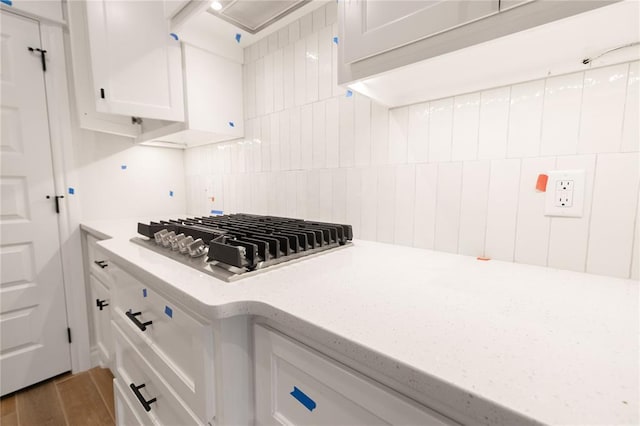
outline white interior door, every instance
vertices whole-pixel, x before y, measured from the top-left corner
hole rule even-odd
[[[0,11],[1,99],[0,181],[1,187],[0,228],[0,393],[4,395],[71,369],[58,228],[58,222],[53,200],[45,197],[54,195],[53,175],[44,79],[40,55],[27,49],[41,47],[39,22]]]

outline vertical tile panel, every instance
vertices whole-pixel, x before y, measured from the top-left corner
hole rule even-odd
[[[289,24],[288,29],[289,27],[289,43],[292,44],[296,42],[300,39],[300,22],[301,21],[297,20]]]
[[[281,50],[289,45],[289,28],[288,26],[283,28],[278,31],[278,46]]]
[[[623,128],[622,145],[621,152],[640,151],[640,66],[640,62],[635,62],[630,65],[628,79]]]
[[[455,253],[458,251],[458,243],[460,212],[462,177],[462,162],[455,162],[453,163],[439,163],[438,168],[437,201],[436,210],[436,225],[434,247],[437,250]]]
[[[370,167],[362,169],[362,178],[361,182],[362,192],[361,223],[361,234],[360,238],[367,240],[377,240],[377,210],[378,188],[378,171],[376,167]]]
[[[252,133],[254,138],[251,151],[252,151],[253,171],[258,172],[262,171],[262,154],[261,147],[262,143],[261,122],[261,118],[257,118],[253,120],[253,131]]]
[[[291,108],[294,104],[294,91],[295,83],[294,60],[294,45],[289,45],[283,49],[283,96],[284,108]]]
[[[640,153],[626,153],[624,154],[604,154],[598,156],[596,168],[596,181],[594,186],[592,215],[591,219],[586,271],[590,273],[609,275],[625,278],[629,278],[633,240],[634,226],[639,184],[640,168]]]
[[[636,207],[635,227],[634,232],[634,240],[632,256],[631,273],[630,277],[636,280],[640,280],[640,193],[639,191],[638,196],[639,201]]]
[[[408,165],[400,165],[396,167],[396,180],[395,199],[394,206],[395,210],[394,219],[395,224],[394,231],[394,242],[401,245],[412,246],[414,237],[414,220],[415,186],[415,167],[412,163]]]
[[[480,93],[474,93],[455,97],[454,102],[453,130],[452,141],[452,161],[474,160],[477,158],[478,144],[479,117]]]
[[[295,107],[290,110],[290,168],[293,170],[297,170],[301,168],[301,112],[299,107]]]
[[[281,216],[286,216],[287,204],[287,187],[285,183],[286,172],[282,171],[276,172],[278,173],[273,173],[274,177],[274,185],[276,204],[276,215]]]
[[[268,53],[268,38],[263,38],[257,42],[258,46],[259,59],[260,58],[264,58]]]
[[[394,243],[395,202],[395,192],[396,188],[395,183],[395,167],[389,166],[383,166],[378,169],[378,185],[377,208],[378,215],[377,220],[377,241],[388,243]]]
[[[338,49],[338,45],[332,42],[331,47],[332,45],[332,95],[335,96],[342,94],[346,91],[338,85],[337,75],[338,63],[338,57],[337,53]],[[337,23],[334,23],[331,28],[332,28],[332,38],[338,35],[338,27]]]
[[[253,44],[245,48],[245,62],[252,62],[256,61],[259,57],[259,51],[258,53],[259,48],[257,42],[254,42]]]
[[[337,20],[338,7],[337,0],[336,2],[332,1],[328,1],[327,3],[326,10],[326,25],[329,26],[334,24]]]
[[[251,118],[255,117],[256,113],[256,66],[255,62],[245,63],[244,67],[245,81],[246,83],[244,87],[245,101],[245,110],[247,118]]]
[[[340,167],[351,167],[355,164],[354,127],[354,97],[339,97],[339,163]]]
[[[519,195],[519,199],[515,248],[515,262],[545,266],[547,263],[550,226],[551,218],[544,215],[545,201],[545,192],[538,192],[535,188],[538,175],[555,169],[556,160],[555,157],[522,159]]]
[[[307,178],[308,172],[304,170],[296,171],[294,175],[296,180],[296,213],[298,218],[304,219],[308,219],[307,198],[307,184],[308,186]]]
[[[284,107],[284,92],[283,83],[284,85],[283,76],[283,50],[277,50],[273,55],[273,85],[274,107],[274,111],[281,111]]]
[[[332,96],[332,38],[331,27],[324,27],[318,34],[319,78],[319,98],[324,99]]]
[[[354,110],[355,145],[355,157],[354,161],[356,166],[367,166],[371,164],[371,103],[370,99],[360,94],[356,93],[354,94],[355,112]]]
[[[333,168],[338,167],[339,157],[339,125],[340,121],[339,110],[339,103],[337,98],[330,98],[326,100],[326,167]]]
[[[504,87],[485,91],[481,93],[480,120],[479,126],[478,159],[500,159],[506,157],[507,149],[507,142],[509,115],[510,93],[510,87]]]
[[[434,248],[436,211],[438,165],[434,163],[429,164],[417,164],[415,167],[416,178],[414,220],[414,246],[417,247],[430,249]]]
[[[333,187],[332,180],[333,170],[329,169],[319,170],[319,205],[318,216],[321,221],[330,222],[333,208],[333,197],[332,193]]]
[[[261,170],[264,172],[271,170],[271,121],[270,116],[262,116],[261,121],[261,152],[262,166]]]
[[[623,64],[591,70],[585,72],[584,89],[582,104],[582,110],[578,148],[578,153],[618,152],[620,148],[627,81],[628,64]]]
[[[410,163],[419,163],[428,161],[428,142],[429,110],[430,106],[428,102],[409,106],[408,131],[407,161]]]
[[[346,169],[346,213],[345,222],[351,225],[353,230],[354,238],[362,238],[361,231],[361,222],[362,200],[363,196],[362,187],[362,169],[354,168]]]
[[[313,32],[317,32],[321,30],[325,25],[325,7],[323,6],[313,11],[312,22],[312,30]]]
[[[520,159],[510,159],[508,160],[492,160],[491,165],[487,219],[485,250],[485,255],[499,260],[513,261],[515,240],[519,184],[520,170]]]
[[[254,140],[253,131],[253,120],[246,120],[244,125],[245,131],[245,137],[243,149],[244,150],[245,166],[245,172],[249,173],[254,171],[253,162],[253,138]],[[188,162],[184,162],[187,166],[188,169]]]
[[[267,186],[267,215],[278,215],[278,196],[277,194],[280,190],[280,185],[277,186],[277,175],[280,174],[276,172],[272,172],[265,175]]]
[[[264,59],[262,58],[255,62],[256,83],[255,92],[255,100],[256,110],[255,112],[257,116],[261,116],[265,114],[265,72]]]
[[[280,130],[279,134],[280,138],[280,166],[282,170],[290,170],[291,161],[290,160],[291,149],[290,146],[290,110],[285,110],[280,113]]]
[[[330,221],[334,223],[347,223],[346,218],[347,205],[346,201],[347,191],[346,169],[334,169],[332,172],[332,209]]]
[[[311,104],[307,104],[300,108],[301,113],[300,128],[301,137],[300,138],[300,150],[301,154],[300,165],[301,169],[307,170],[312,168],[312,149],[313,127],[313,108]]]
[[[297,211],[297,182],[296,180],[298,171],[286,171],[284,177],[284,182],[286,194],[285,207],[285,216],[294,218],[299,217]]]
[[[545,80],[537,80],[512,86],[511,95],[509,117],[508,146],[508,157],[516,158],[538,156],[540,148],[540,133],[544,96]]]
[[[556,155],[567,155],[576,154],[580,121],[580,108],[582,101],[582,93],[584,77],[584,73],[576,73],[547,79],[545,90],[544,108],[542,121],[541,156]]]
[[[314,102],[318,100],[319,92],[319,81],[318,77],[319,73],[318,52],[318,33],[312,33],[306,37],[306,102]]]
[[[388,164],[388,133],[389,109],[373,101],[371,103],[371,163],[377,165]]]
[[[300,40],[296,41],[294,49],[294,95],[295,105],[298,106],[303,105],[306,101],[306,42],[304,38]]]
[[[264,111],[267,114],[274,112],[274,55],[275,54],[271,53],[264,57],[264,104],[265,102]]]
[[[321,170],[309,170],[307,176],[307,187],[306,200],[307,218],[314,220],[321,220],[320,207],[320,174]]]
[[[589,234],[589,224],[591,211],[596,155],[584,155],[580,156],[563,156],[557,158],[556,170],[585,169],[585,185],[583,217],[577,218],[551,217],[551,224],[548,259],[548,266],[556,268],[573,270],[581,272],[585,270],[586,257]]]
[[[481,161],[471,161],[463,163],[462,189],[460,215],[460,228],[458,242],[458,253],[465,255],[476,256],[484,255],[485,235],[487,216],[487,210],[490,170],[490,161],[485,160]]]
[[[276,31],[268,36],[268,52],[271,53],[275,52],[278,48],[278,35]]]
[[[403,164],[407,162],[408,120],[408,107],[393,108],[389,112],[389,160],[390,164]]]
[[[276,113],[270,115],[270,126],[271,134],[270,143],[270,147],[271,171],[277,171],[281,170],[280,159],[280,114]]]
[[[441,100],[430,102],[429,133],[429,162],[451,161],[451,147],[453,108],[453,97]]]
[[[326,120],[325,101],[313,103],[313,128],[312,151],[312,168],[317,169],[326,167]]]
[[[310,34],[312,33],[313,29],[312,14],[307,14],[302,16],[299,20],[300,24],[300,38],[302,39],[306,37]]]
[[[256,197],[257,202],[256,207],[257,214],[266,215],[268,211],[269,184],[268,179],[269,173],[261,173],[257,174],[256,183],[256,192],[253,193]]]

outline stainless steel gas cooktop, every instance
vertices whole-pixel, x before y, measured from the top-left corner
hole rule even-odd
[[[293,262],[331,250],[349,246],[353,237],[352,226],[279,217],[242,214],[226,215],[180,219],[138,224],[138,233],[145,237],[133,237],[131,241],[220,279],[230,282],[289,262]]]

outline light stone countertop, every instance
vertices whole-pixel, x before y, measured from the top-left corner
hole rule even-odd
[[[102,238],[112,235],[113,239],[99,243],[123,269],[174,298],[201,315],[214,319],[246,314],[268,317],[376,373],[378,380],[398,384],[399,390],[445,414],[455,412],[459,422],[514,425],[537,422],[551,424],[636,424],[640,423],[639,283],[635,281],[498,261],[479,261],[472,257],[358,240],[353,245],[231,283],[223,282],[128,241],[136,234],[136,220],[84,222],[81,228]]]

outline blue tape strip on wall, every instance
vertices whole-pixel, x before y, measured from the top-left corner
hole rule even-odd
[[[73,195],[75,194],[75,189],[73,187],[69,187],[68,190],[68,194]]]
[[[316,408],[316,403],[307,395],[299,389],[298,388],[294,386],[293,390],[290,394],[310,411],[314,411],[312,410]]]
[[[235,39],[239,44],[241,39],[241,35],[240,33],[236,33],[235,35]]]
[[[10,0],[0,0],[0,2],[9,5],[7,6],[12,6],[12,1]]]
[[[177,42],[179,39],[178,35],[174,33],[170,33],[170,36],[174,38]]]
[[[169,196],[172,197],[174,196],[174,191],[170,190],[169,192]]]
[[[142,294],[143,292],[143,297],[145,297],[146,299],[147,295],[147,289],[145,289],[147,288],[143,289]]]
[[[211,210],[211,214],[218,215],[222,215],[223,213],[223,211],[219,210]]]
[[[165,313],[168,317],[172,318],[173,314],[172,308],[168,307],[170,306],[165,306]]]

